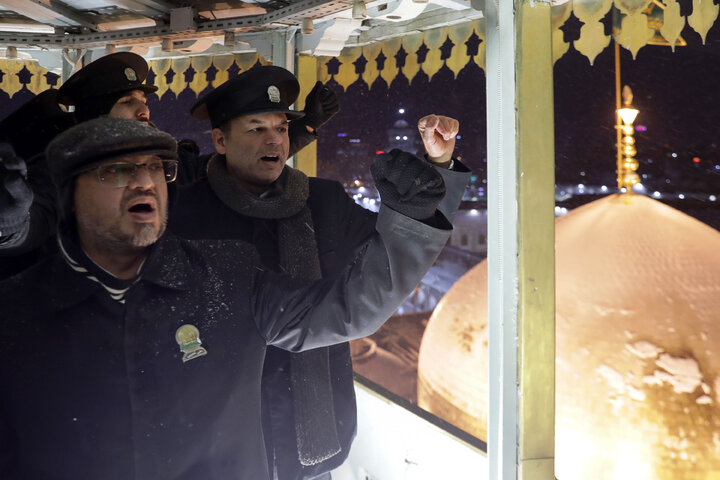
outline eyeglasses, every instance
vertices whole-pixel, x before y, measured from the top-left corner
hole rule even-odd
[[[158,159],[145,163],[121,162],[110,163],[99,165],[96,169],[98,179],[102,185],[113,188],[126,187],[132,180],[136,178],[139,170],[142,166],[146,168],[153,182],[158,183],[162,182],[167,183],[173,182],[177,177],[178,165],[178,160],[162,160]]]

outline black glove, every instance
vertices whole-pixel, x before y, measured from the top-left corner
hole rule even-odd
[[[25,162],[20,158],[16,156],[11,146],[7,144],[0,144],[0,236],[4,237],[20,232],[29,220],[29,210],[33,200],[33,193],[26,181],[27,171]]]
[[[329,88],[318,81],[306,97],[304,110],[305,116],[300,121],[305,125],[310,127],[314,130],[316,130],[332,118],[339,110],[339,104],[336,94]]]
[[[394,149],[388,153],[378,155],[371,168],[376,187],[380,194],[382,203],[407,216],[419,220],[424,220],[432,217],[445,194],[445,186],[441,175],[427,162],[399,149]]]

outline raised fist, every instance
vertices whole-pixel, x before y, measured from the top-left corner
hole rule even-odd
[[[316,130],[332,118],[339,110],[339,104],[336,94],[329,88],[318,81],[306,97],[304,110],[305,116],[299,120],[314,130]]]
[[[455,145],[455,139],[459,129],[459,122],[453,118],[431,114],[420,119],[418,123],[418,128],[428,156],[428,160],[437,164],[445,164],[451,161]]]

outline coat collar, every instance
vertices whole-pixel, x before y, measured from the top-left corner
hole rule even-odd
[[[167,230],[164,235],[154,244],[141,273],[144,280],[165,288],[179,290],[190,290],[192,285],[192,278],[193,274],[187,249],[187,244]]]
[[[192,272],[187,251],[181,240],[170,233],[165,233],[152,247],[149,255],[141,271],[141,283],[146,282],[165,288],[177,290],[189,290],[191,286]],[[76,271],[65,261],[60,253],[52,260],[50,281],[54,283],[51,287],[53,292],[50,303],[52,309],[56,311],[70,308],[86,300],[96,293],[107,294],[99,283],[88,278],[87,274]],[[84,254],[75,259],[93,274],[98,270]]]

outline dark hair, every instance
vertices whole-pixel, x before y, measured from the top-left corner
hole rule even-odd
[[[224,122],[218,127],[222,132],[225,137],[229,137],[230,136],[231,128],[231,123],[233,119],[229,119]]]
[[[137,87],[132,89],[121,91],[80,99],[75,106],[75,116],[78,123],[100,117],[104,115],[108,115],[116,103],[122,98],[128,95],[130,92],[137,91],[145,92]]]

